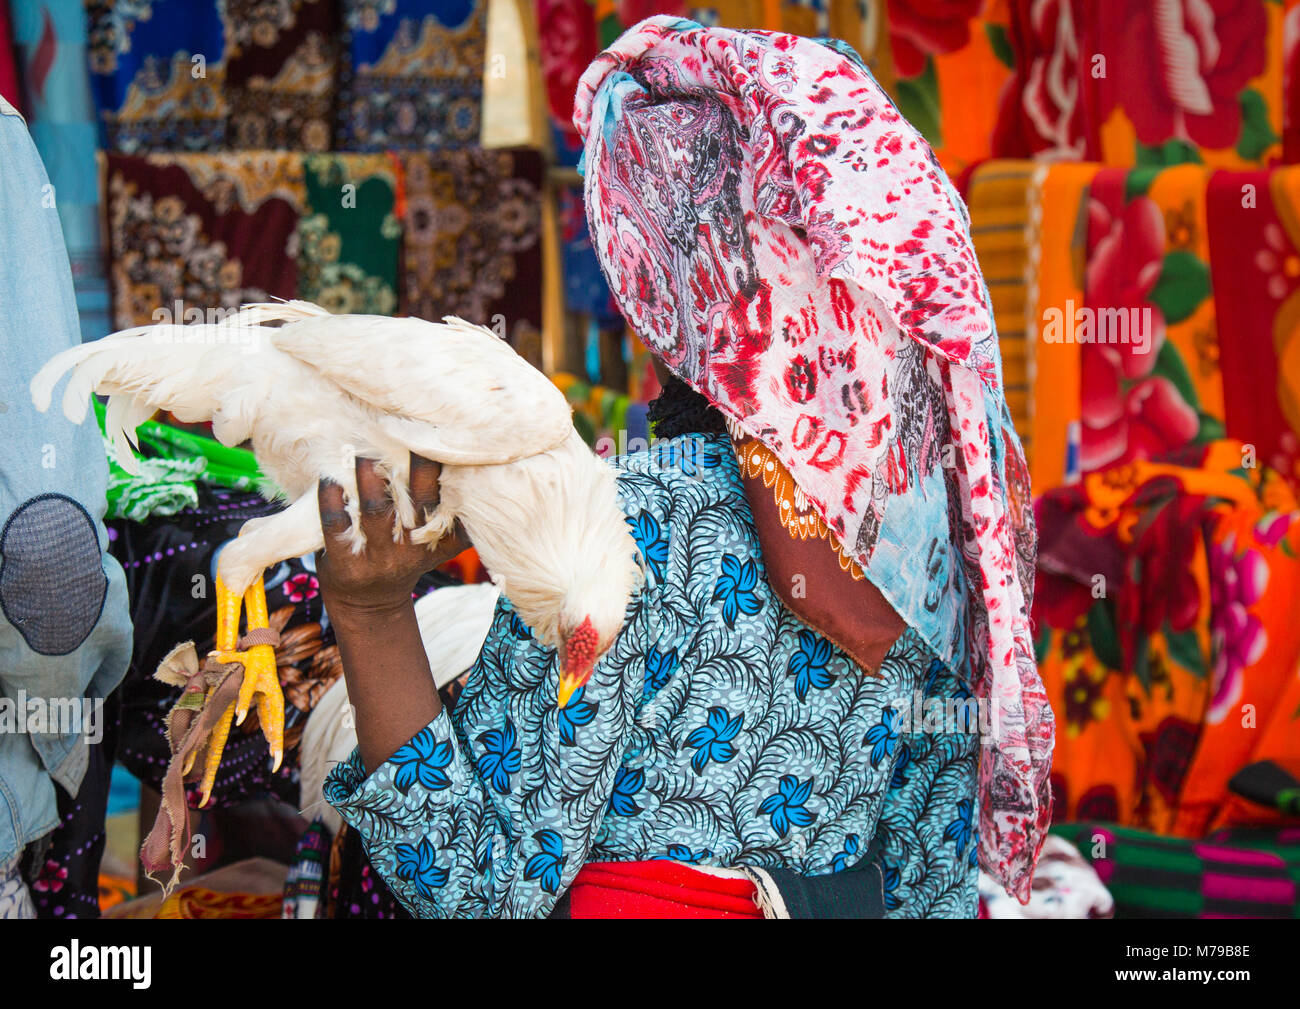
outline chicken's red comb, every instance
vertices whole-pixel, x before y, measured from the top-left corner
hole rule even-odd
[[[591,621],[590,617],[586,617],[583,621],[565,640],[565,672],[586,668],[594,664],[597,642],[597,633]]]

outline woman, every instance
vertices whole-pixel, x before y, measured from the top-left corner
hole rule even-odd
[[[409,589],[430,558],[377,532],[390,517],[383,487],[366,464],[358,466],[368,553],[354,558],[338,539],[347,522],[338,488],[321,490],[327,546],[318,569],[357,713],[358,753],[333,773],[325,794],[365,839],[371,860],[413,912],[430,915],[671,914],[800,914],[973,915],[976,859],[1022,901],[1047,821],[1052,721],[1034,665],[1027,620],[1034,543],[1022,457],[1001,392],[996,340],[963,209],[922,139],[902,120],[858,59],[837,44],[652,17],[627,33],[583,75],[574,118],[585,137],[586,197],[594,244],[623,313],[673,375],[656,407],[660,445],[618,460],[620,497],[647,573],[621,634],[579,697],[555,707],[556,664],[504,601],[452,719],[441,711],[419,644]],[[436,466],[418,461],[411,476],[416,497],[436,501]]]

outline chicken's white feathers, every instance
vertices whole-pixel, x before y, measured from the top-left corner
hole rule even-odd
[[[540,372],[530,366],[489,329],[449,317],[442,325],[415,318],[395,319],[378,316],[352,315],[310,319],[275,330],[270,340],[275,348],[297,359],[383,415],[383,423],[390,436],[408,442],[418,453],[436,461],[464,465],[500,464],[549,450],[563,442],[572,426],[571,412],[563,393]]]

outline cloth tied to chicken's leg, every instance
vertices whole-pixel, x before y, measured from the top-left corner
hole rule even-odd
[[[238,663],[222,664],[209,657],[200,667],[194,643],[187,642],[176,647],[163,659],[154,675],[159,680],[170,685],[184,685],[182,695],[166,718],[168,744],[172,754],[163,780],[161,801],[154,825],[141,847],[140,857],[147,876],[158,881],[157,874],[170,869],[169,880],[161,884],[166,893],[176,886],[190,839],[189,807],[186,801],[184,783],[199,757],[205,756],[205,788],[210,791],[207,768],[214,774],[228,732],[235,701],[244,678],[244,667]],[[211,759],[214,746],[218,749],[215,760]]]

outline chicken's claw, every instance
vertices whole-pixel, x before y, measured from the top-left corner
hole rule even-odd
[[[205,807],[209,801],[222,755],[229,735],[235,706],[231,704],[214,727],[208,741],[207,756],[203,779],[200,787],[201,795],[199,807]]]

